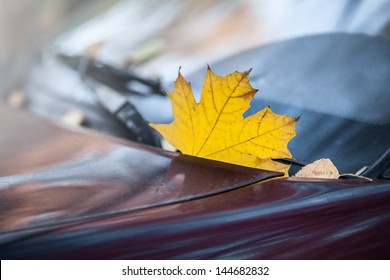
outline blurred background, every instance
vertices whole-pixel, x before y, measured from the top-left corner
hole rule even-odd
[[[223,0],[188,0],[184,1],[172,0],[164,1],[150,0],[146,1],[134,0],[121,1],[117,0],[56,0],[7,1],[1,0],[0,19],[0,91],[3,98],[12,91],[23,87],[33,66],[39,62],[44,51],[54,46],[70,52],[83,52],[91,45],[100,43],[100,58],[112,64],[122,66],[136,63],[138,70],[149,75],[159,75],[166,80],[174,78],[179,66],[183,66],[183,72],[190,72],[209,63],[245,49],[262,44],[295,36],[340,31],[380,35],[390,38],[390,2],[385,0],[374,0],[370,1],[352,0],[321,1],[293,0],[256,1],[250,0],[239,1]]]
[[[138,0],[56,0],[7,1],[0,0],[0,100],[15,108],[23,108],[44,116],[60,120],[76,107],[84,107],[81,118],[87,126],[110,133],[114,131],[101,124],[101,114],[93,108],[96,102],[82,84],[81,77],[57,62],[54,57],[59,54],[70,56],[85,56],[110,66],[144,78],[158,81],[165,91],[171,90],[179,68],[185,76],[216,61],[248,49],[281,40],[306,35],[338,32],[359,33],[390,38],[390,0],[335,0],[329,1],[309,0],[245,0],[241,1],[225,0],[169,0],[165,1],[153,0],[144,1]],[[161,111],[158,117],[148,116],[144,105],[138,108],[149,121],[166,121],[171,116],[169,103],[164,100],[145,100],[135,96],[132,101],[139,104],[157,102]],[[241,69],[228,69],[226,73]]]

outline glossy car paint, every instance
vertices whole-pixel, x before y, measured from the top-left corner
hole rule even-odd
[[[2,106],[0,110],[1,143],[0,148],[0,258],[6,259],[225,259],[388,259],[390,254],[390,183],[387,179],[374,181],[347,179],[334,180],[285,178],[270,180],[281,174],[242,167],[172,153],[98,134],[92,131],[62,127],[28,113],[11,110]]]

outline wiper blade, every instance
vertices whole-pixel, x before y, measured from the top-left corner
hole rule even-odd
[[[81,76],[90,78],[109,87],[118,92],[123,93],[143,95],[150,95],[155,94],[165,96],[166,92],[161,87],[161,82],[157,79],[147,79],[131,73],[127,71],[120,69],[114,67],[96,60],[91,59],[87,57],[78,55],[72,56],[62,54],[58,54],[57,57],[68,66],[79,72]],[[131,87],[131,83],[137,83],[142,85],[146,90],[141,91],[137,88]]]
[[[100,105],[103,107],[125,126],[132,136],[133,139],[138,142],[158,147],[161,147],[161,142],[157,135],[153,131],[146,121],[131,102],[125,97],[106,86],[102,85],[94,85],[88,82],[87,83],[95,94]]]

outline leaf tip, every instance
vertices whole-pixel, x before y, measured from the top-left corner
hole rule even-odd
[[[181,70],[182,66],[179,66],[178,71],[178,77],[183,76],[181,74]]]
[[[215,75],[211,68],[209,64],[207,64],[207,73],[211,73],[211,74]]]
[[[179,80],[184,80],[185,82],[185,79],[181,73],[181,70],[182,66],[179,66],[178,73],[178,77],[176,81],[177,83],[178,81]]]
[[[253,69],[254,68],[252,68],[248,69],[248,70],[243,73],[246,73],[248,76],[250,74]]]

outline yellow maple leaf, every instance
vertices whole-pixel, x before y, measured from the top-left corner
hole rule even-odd
[[[288,141],[296,135],[295,126],[297,119],[273,113],[269,107],[245,118],[243,116],[257,90],[250,85],[248,76],[250,72],[237,72],[224,76],[217,76],[208,68],[201,95],[201,99],[198,104],[193,95],[191,86],[180,73],[175,83],[173,92],[168,94],[172,104],[174,119],[170,124],[151,124],[151,126],[161,133],[169,143],[185,154],[257,168],[278,171],[287,172],[289,167],[271,160],[271,158],[291,158],[292,156],[287,147]]]

